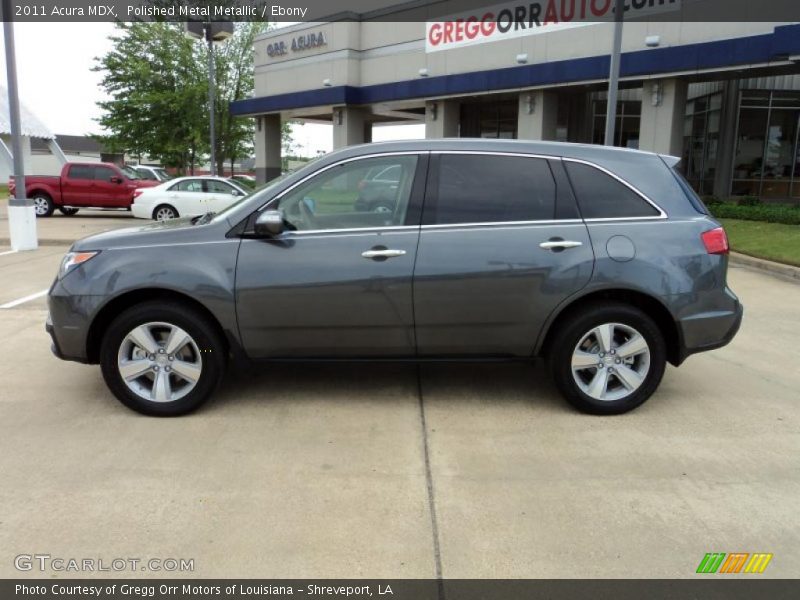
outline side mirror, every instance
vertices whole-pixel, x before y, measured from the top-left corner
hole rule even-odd
[[[284,215],[283,210],[267,210],[258,215],[254,227],[255,234],[259,236],[275,236],[280,234],[285,230]]]

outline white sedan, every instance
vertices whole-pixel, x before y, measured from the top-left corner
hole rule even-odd
[[[161,221],[180,217],[197,216],[212,212],[219,212],[247,194],[241,187],[223,178],[203,176],[177,178],[163,183],[157,186],[136,191],[131,209],[134,217]]]

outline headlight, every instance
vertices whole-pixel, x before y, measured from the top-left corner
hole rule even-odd
[[[94,252],[70,252],[65,255],[61,263],[58,274],[59,279],[63,278],[67,273],[75,267],[86,262],[100,253],[96,251]]]

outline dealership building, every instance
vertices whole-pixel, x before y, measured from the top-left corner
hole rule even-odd
[[[424,123],[426,138],[459,137],[503,138],[603,143],[607,105],[607,88],[614,23],[602,22],[560,25],[487,18],[485,11],[446,22],[391,22],[361,19],[298,24],[265,32],[255,42],[255,96],[232,104],[232,113],[256,119],[256,175],[262,182],[277,176],[281,169],[281,122],[286,120],[331,123],[334,148],[371,141],[372,127],[387,124]],[[748,22],[629,22],[624,23],[615,145],[680,156],[685,175],[700,194],[749,195],[779,199],[800,199],[800,24]]]

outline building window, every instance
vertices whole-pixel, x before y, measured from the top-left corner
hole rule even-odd
[[[716,168],[719,139],[722,103],[722,95],[718,93],[712,95],[696,98],[687,102],[686,114],[684,124],[684,138],[683,169],[687,180],[699,194],[711,194],[713,191]]]
[[[800,92],[785,92],[753,91],[747,90],[741,94],[737,137],[733,170],[732,194],[757,196],[767,198],[800,198]]]
[[[639,142],[641,118],[641,100],[636,100],[620,100],[617,104],[617,115],[614,145],[620,147],[639,149]],[[593,101],[593,143],[602,145],[605,141],[605,131],[607,110],[608,104],[606,99]]]
[[[460,129],[460,137],[471,138],[516,139],[518,122],[518,99],[487,102],[469,102],[461,104]]]

